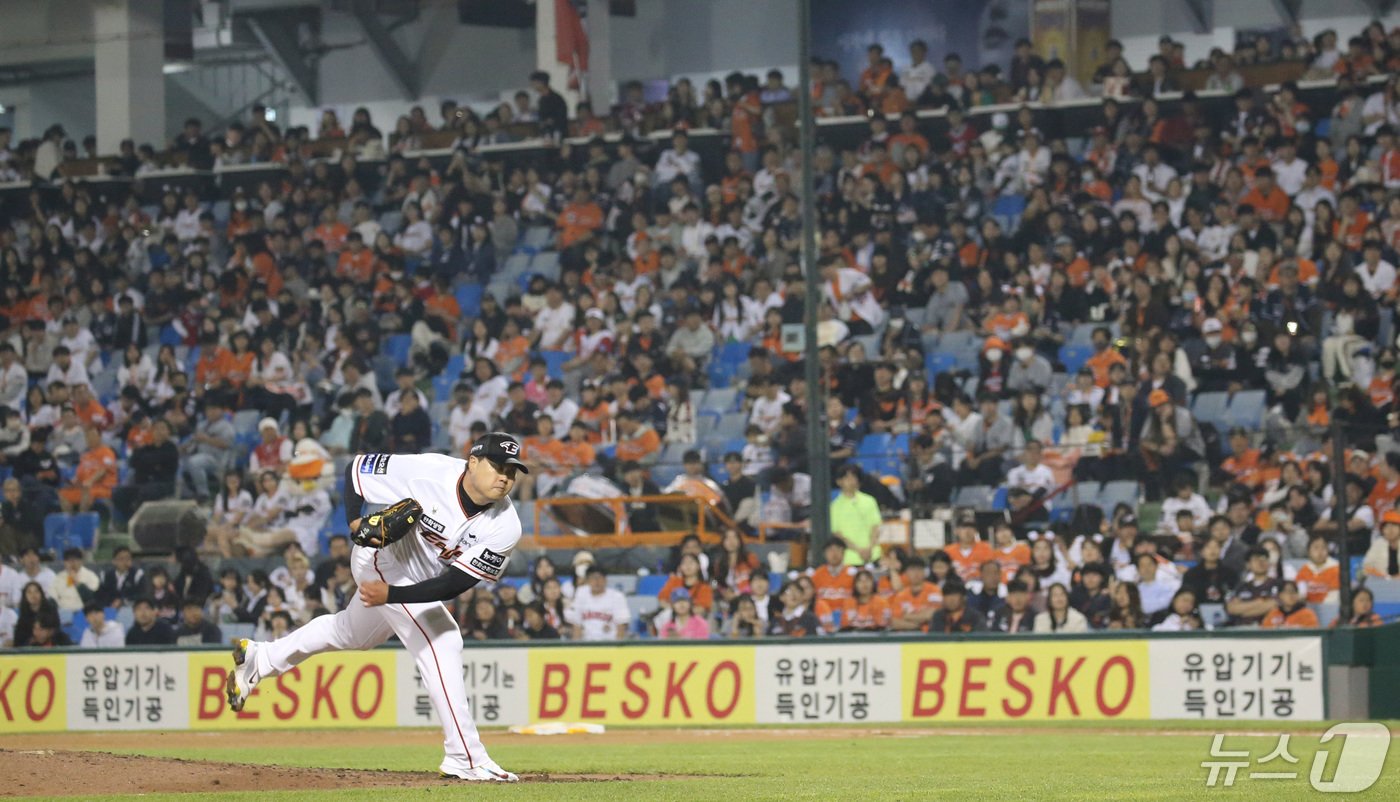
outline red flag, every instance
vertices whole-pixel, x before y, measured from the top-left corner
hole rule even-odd
[[[586,95],[586,74],[588,69],[589,43],[581,6],[587,0],[555,0],[556,54],[556,60],[568,68],[568,88],[577,90]]]

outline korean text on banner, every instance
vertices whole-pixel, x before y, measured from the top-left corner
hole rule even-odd
[[[653,647],[554,649],[534,649],[529,652],[529,706],[525,715],[531,722],[578,721],[611,724],[692,724],[753,723],[755,719],[754,646],[677,646],[669,645]]]
[[[285,674],[260,682],[241,713],[232,713],[226,704],[224,682],[230,663],[226,652],[197,652],[188,654],[190,722],[191,729],[213,729],[233,727],[288,728],[312,728],[346,726],[397,726],[398,720],[396,690],[396,654],[388,649],[366,652],[343,652],[318,655]]]
[[[1149,652],[1152,671],[1151,708],[1152,718],[1253,719],[1319,720],[1325,718],[1322,681],[1324,666],[1320,636],[1280,638],[1213,638],[1156,640],[1150,642]]]
[[[478,726],[509,726],[528,723],[529,696],[527,686],[529,667],[529,651],[524,648],[467,649],[462,650],[463,672],[470,708]],[[402,726],[439,726],[440,722],[425,689],[413,655],[399,649],[394,653],[397,657],[397,675],[398,723]]]
[[[101,653],[79,652],[66,656],[69,681],[67,704],[67,723],[70,730],[128,730],[147,729],[184,730],[189,728],[188,655],[183,653],[161,652]]]
[[[1146,719],[1150,716],[1148,642],[1136,640],[1030,640],[1019,642],[971,640],[903,645],[902,709],[904,721],[921,721]]]
[[[757,721],[763,723],[892,722],[900,720],[900,648],[899,644],[844,643],[832,645],[810,645],[758,646],[755,650]]]

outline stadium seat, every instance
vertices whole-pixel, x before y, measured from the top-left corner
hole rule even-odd
[[[737,439],[743,440],[748,422],[748,415],[743,412],[730,412],[723,415],[713,435],[713,439],[724,439],[728,440]]]
[[[664,574],[652,574],[639,577],[637,583],[636,594],[640,596],[655,598],[668,581],[669,577]]]
[[[1226,406],[1228,402],[1228,395],[1224,392],[1202,392],[1197,395],[1191,407],[1192,414],[1199,423],[1209,423],[1219,428],[1224,425]]]
[[[1106,514],[1110,514],[1116,505],[1122,503],[1136,508],[1139,497],[1139,488],[1136,481],[1121,480],[1104,482],[1098,492],[1095,503],[1103,509]]]
[[[566,351],[541,351],[540,356],[546,363],[548,377],[559,379],[563,379],[563,365],[574,355]]]
[[[1223,412],[1222,421],[1227,428],[1237,426],[1244,428],[1250,431],[1257,431],[1261,428],[1265,409],[1265,390],[1244,390],[1230,397]]]
[[[925,352],[925,367],[926,375],[931,379],[937,375],[957,369],[957,358],[952,354],[937,352]]]
[[[463,315],[473,318],[479,315],[483,290],[482,285],[473,282],[460,285],[455,290],[456,300]]]
[[[674,463],[668,462],[659,462],[650,469],[651,478],[659,488],[664,489],[673,481],[684,472],[683,466],[678,462]]]
[[[505,261],[499,274],[497,275],[505,275],[514,278],[523,275],[529,270],[531,258],[529,254],[521,253],[516,253],[508,257]]]
[[[90,511],[79,513],[74,513],[69,516],[67,533],[66,537],[69,547],[77,547],[89,551],[95,548],[100,521],[99,513]]]
[[[386,394],[396,389],[395,374],[401,364],[390,357],[382,354],[373,358],[372,365],[377,385],[381,392]]]
[[[994,490],[990,486],[980,485],[972,485],[959,488],[954,497],[954,505],[969,507],[979,510],[992,510]]]
[[[395,210],[390,210],[380,215],[378,221],[383,231],[391,235],[396,233],[401,229],[403,216],[401,211]],[[365,242],[366,247],[373,246],[373,242]]]
[[[409,354],[412,343],[411,334],[392,334],[387,337],[384,345],[385,353],[401,365],[409,365]]]
[[[698,407],[702,410],[712,411],[721,414],[735,410],[738,391],[734,388],[715,388],[706,392]]]
[[[549,245],[553,232],[551,228],[540,226],[533,226],[526,229],[523,234],[520,244],[522,247],[537,251],[543,250]]]
[[[1027,206],[1027,201],[1025,197],[1020,195],[1002,195],[994,202],[991,211],[992,215],[1008,234],[1013,233],[1019,225],[1019,221]]]
[[[236,435],[257,435],[257,425],[262,416],[260,410],[241,410],[234,413],[232,420]]]
[[[432,383],[434,403],[443,402],[450,402],[453,387],[459,380],[458,375],[445,372],[436,376],[432,379]]]
[[[640,579],[634,574],[614,574],[607,577],[608,586],[613,588],[626,595],[631,595],[635,594]]]
[[[44,524],[44,549],[60,555],[67,546],[67,536],[69,521],[68,514],[56,512],[45,515]]]
[[[1059,356],[1060,360],[1064,367],[1066,374],[1074,374],[1087,363],[1088,359],[1094,355],[1094,348],[1090,345],[1067,345],[1060,347]]]
[[[894,453],[893,442],[893,437],[885,433],[873,433],[865,436],[858,445],[857,456],[869,456],[884,457]]]
[[[560,258],[558,253],[553,251],[545,251],[534,255],[530,262],[529,271],[533,274],[537,274],[552,282],[558,281],[560,276]]]
[[[991,509],[998,512],[1001,512],[1007,509],[1008,488],[1004,486],[996,488],[993,494],[991,504]]]

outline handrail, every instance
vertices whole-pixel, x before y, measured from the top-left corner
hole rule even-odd
[[[697,496],[676,493],[635,496],[624,496],[597,498],[565,497],[537,499],[534,503],[534,526],[532,539],[536,542],[568,541],[563,547],[574,547],[585,541],[592,543],[594,538],[609,538],[608,545],[672,545],[688,534],[696,534],[705,542],[718,542],[720,529],[735,526],[734,520],[712,500]],[[545,507],[594,506],[608,506],[614,513],[614,530],[611,534],[559,535],[541,535],[541,517]],[[625,505],[638,504],[694,504],[697,516],[695,532],[683,531],[636,532],[625,527]],[[707,527],[707,514],[717,526]]]

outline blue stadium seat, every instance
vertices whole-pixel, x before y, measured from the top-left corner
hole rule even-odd
[[[1139,488],[1136,481],[1128,480],[1103,482],[1095,501],[1108,515],[1120,503],[1136,508],[1139,495]]]
[[[716,388],[708,390],[698,405],[701,410],[716,412],[722,414],[735,410],[738,393],[737,388]]]
[[[1074,345],[1068,344],[1061,347],[1059,353],[1060,360],[1063,364],[1066,373],[1072,375],[1078,372],[1094,354],[1094,348],[1090,345]]]
[[[728,388],[737,372],[737,366],[726,363],[718,359],[711,359],[706,369],[706,373],[711,388]]]
[[[467,317],[474,318],[479,315],[483,290],[482,286],[478,283],[468,283],[457,286],[455,293],[456,299],[462,314]]]
[[[651,468],[651,477],[658,487],[664,489],[673,481],[684,472],[683,466],[679,463],[664,463],[658,463]]]
[[[409,361],[409,355],[412,343],[411,334],[393,334],[386,338],[384,353],[391,357],[400,365],[407,365]]]
[[[514,278],[525,274],[530,266],[530,255],[523,253],[517,253],[509,256],[505,261],[499,275],[505,275]]]
[[[100,517],[98,513],[89,511],[70,515],[68,523],[67,540],[69,547],[76,547],[90,551],[95,547],[98,529],[100,525]]]
[[[746,342],[727,342],[717,350],[716,359],[728,365],[736,367],[746,362],[752,346]]]
[[[77,645],[88,628],[88,625],[84,614],[82,610],[75,610],[72,614],[70,621],[63,626],[63,631],[72,642]]]
[[[184,340],[181,334],[169,323],[162,327],[160,334],[159,344],[163,346],[167,345],[173,347],[183,344]]]
[[[742,440],[749,420],[745,412],[730,412],[724,414],[712,435],[712,439],[723,439],[730,440],[737,439]]]
[[[873,433],[865,436],[857,447],[857,456],[869,456],[884,457],[893,453],[893,437],[885,433]]]
[[[451,397],[452,389],[459,379],[456,374],[450,374],[445,372],[434,377],[432,381],[433,393],[433,397],[435,401],[450,401]]]
[[[1230,397],[1223,411],[1222,421],[1226,427],[1239,426],[1251,431],[1257,431],[1261,428],[1266,404],[1264,390],[1246,390],[1237,393]]]
[[[443,375],[448,375],[453,377],[454,379],[459,378],[463,371],[467,369],[464,354],[459,352],[453,354],[449,357],[443,370]]]
[[[927,352],[925,356],[925,365],[926,375],[931,379],[939,374],[957,369],[957,358],[952,354],[940,352]]]
[[[999,196],[993,204],[991,211],[992,215],[1008,234],[1014,232],[1027,205],[1027,199],[1020,195]]]
[[[525,230],[520,243],[524,247],[536,251],[542,250],[548,247],[553,234],[552,228],[541,226],[530,227]]]
[[[45,550],[60,553],[67,548],[67,535],[69,523],[69,515],[59,512],[47,514],[44,520],[44,536],[43,541]]]
[[[554,251],[544,251],[534,255],[529,264],[530,273],[540,275],[552,282],[558,281],[561,273],[559,253]]]
[[[991,502],[991,509],[1000,512],[1006,510],[1007,506],[1008,492],[1008,488],[1004,486],[1000,486],[994,491]]]
[[[1224,392],[1202,392],[1197,395],[1192,405],[1192,412],[1197,421],[1203,423],[1209,423],[1219,428],[1224,424],[1226,406],[1228,402],[1228,394]]]
[[[563,364],[572,358],[573,354],[565,351],[541,351],[540,356],[546,363],[548,377],[562,379],[563,377]]]
[[[668,581],[669,576],[664,574],[651,574],[638,578],[636,595],[654,597],[659,593]]]
[[[372,366],[377,386],[382,393],[392,392],[396,387],[395,374],[400,364],[391,357],[381,354],[373,358]]]

